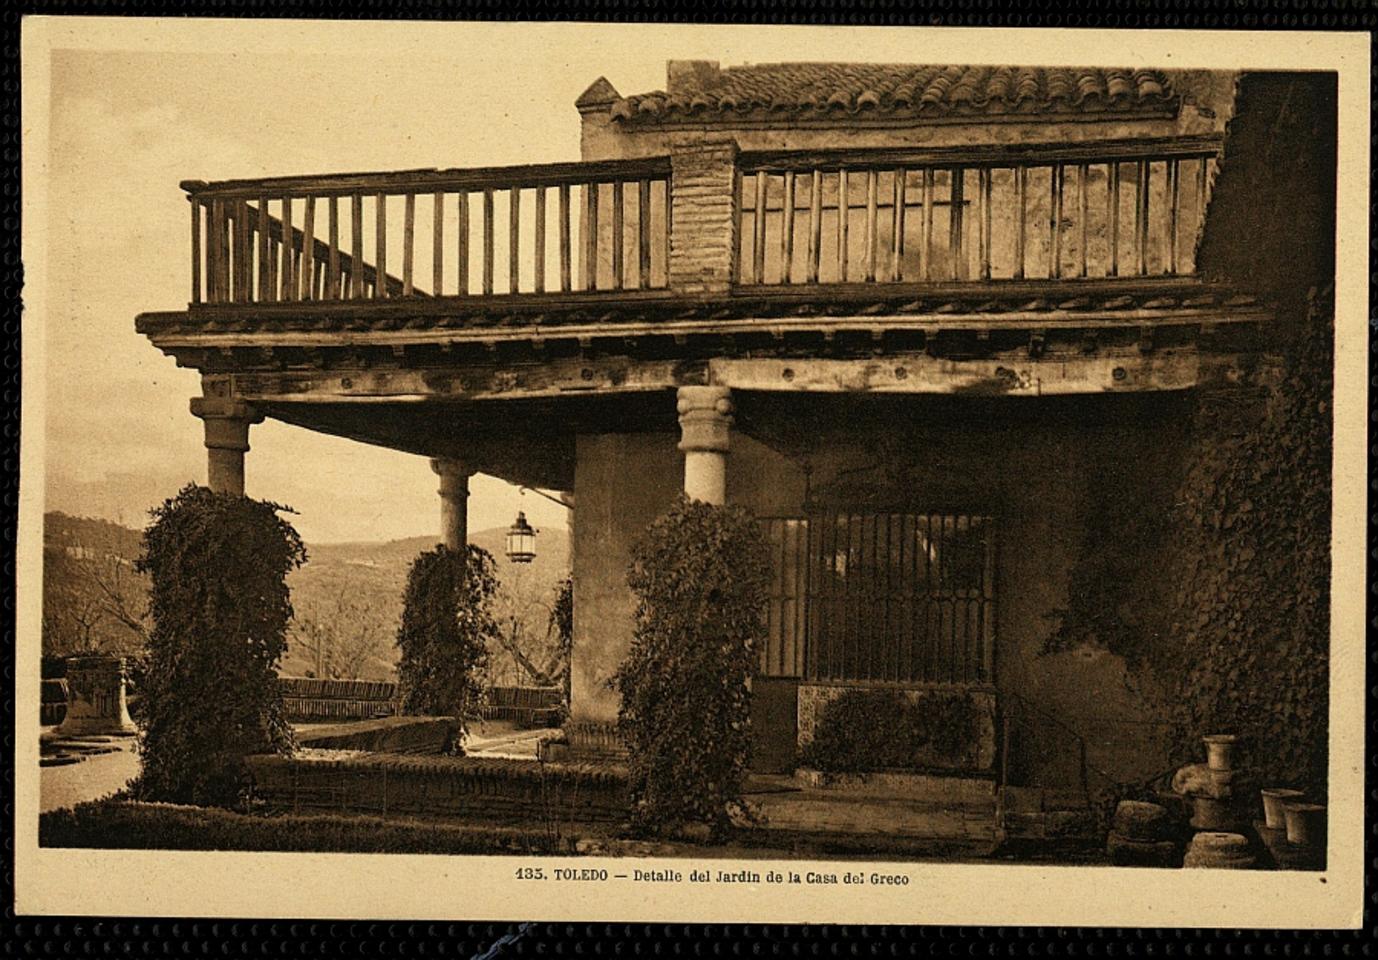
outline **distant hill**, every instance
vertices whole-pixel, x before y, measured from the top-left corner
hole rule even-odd
[[[285,675],[353,676],[378,679],[394,677],[396,657],[394,642],[409,565],[420,552],[435,547],[434,537],[413,537],[395,541],[307,544],[308,562],[288,577],[295,617],[281,671]],[[53,512],[45,515],[45,653],[66,653],[85,640],[103,648],[126,648],[139,637],[125,620],[137,619],[147,607],[147,581],[132,570],[141,549],[141,532],[114,523]],[[470,541],[493,555],[501,588],[494,610],[525,651],[541,652],[549,608],[556,586],[569,572],[568,532],[558,528],[543,529],[537,537],[537,557],[530,564],[512,564],[504,554],[506,528],[494,528],[471,533]],[[506,651],[495,650],[491,661],[493,682],[521,682],[522,675]]]

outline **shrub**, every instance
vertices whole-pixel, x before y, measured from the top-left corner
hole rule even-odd
[[[629,784],[634,829],[661,833],[691,822],[708,824],[716,834],[726,828],[732,812],[743,811],[742,790],[750,746],[748,682],[764,632],[763,616],[769,557],[753,518],[742,508],[714,506],[682,497],[665,515],[654,522],[634,548],[627,581],[638,599],[633,644],[612,681],[622,697],[618,725],[629,752]]]
[[[543,829],[448,824],[431,821],[411,822],[360,815],[311,814],[249,815],[221,809],[134,802],[117,796],[39,815],[39,845],[45,847],[96,849],[216,850],[459,854],[555,854],[571,852],[569,842],[553,839]]]
[[[141,682],[140,774],[134,790],[144,799],[203,804],[232,804],[249,784],[243,758],[250,754],[291,750],[292,731],[284,719],[276,674],[292,612],[285,576],[307,558],[304,547],[292,525],[278,515],[285,507],[190,485],[153,511],[138,569],[151,577],[150,608],[153,624]]]
[[[480,676],[487,663],[489,644],[497,641],[499,628],[491,612],[491,602],[497,587],[493,557],[482,549],[471,544],[465,554],[439,546],[416,557],[409,574],[397,642],[400,653],[398,671],[402,694],[402,711],[409,714],[454,716],[459,722],[455,743],[462,742],[469,720],[478,716],[483,694]]]
[[[851,688],[823,706],[812,739],[800,753],[801,764],[828,773],[863,773],[883,770],[960,766],[980,735],[980,713],[971,696],[963,692],[933,692],[911,698],[896,690]]]

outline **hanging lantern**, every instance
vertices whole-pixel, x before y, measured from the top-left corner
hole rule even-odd
[[[506,536],[506,554],[509,560],[514,563],[530,563],[535,557],[535,542],[536,532],[528,523],[523,512],[519,512],[514,523],[510,528]]]

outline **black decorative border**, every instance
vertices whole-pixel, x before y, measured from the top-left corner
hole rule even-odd
[[[4,32],[0,202],[3,333],[0,493],[3,497],[4,629],[4,777],[0,792],[4,821],[4,863],[0,884],[4,956],[251,956],[468,957],[663,956],[763,957],[1026,956],[1268,958],[1272,957],[1374,957],[1373,908],[1374,844],[1366,843],[1366,909],[1364,930],[1323,932],[1231,930],[633,924],[609,923],[475,923],[51,918],[17,919],[14,912],[14,591],[20,421],[20,324],[23,272],[20,260],[20,85],[19,36],[21,15],[220,16],[326,19],[643,21],[660,22],[1262,30],[1333,30],[1375,32],[1378,8],[1362,0],[1130,0],[1089,10],[1057,2],[1039,6],[978,0],[935,0],[918,3],[728,0],[696,8],[666,0],[411,0],[357,5],[328,0],[27,0],[0,13]],[[1369,684],[1378,660],[1378,623],[1373,598],[1378,589],[1369,566]],[[1378,448],[1378,413],[1370,398],[1368,488],[1378,504],[1378,483],[1371,468]],[[1378,791],[1367,785],[1364,819],[1370,836],[1378,835]],[[1370,559],[1378,559],[1377,507],[1366,525]],[[1370,177],[1370,231],[1378,220],[1378,182]],[[1369,353],[1370,384],[1378,389],[1378,342]],[[1371,50],[1371,101],[1378,101],[1378,58]],[[1369,732],[1373,729],[1378,690],[1369,686]]]

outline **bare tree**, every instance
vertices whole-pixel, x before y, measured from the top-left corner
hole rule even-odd
[[[314,664],[314,674],[319,677],[335,679],[356,679],[372,659],[385,659],[392,646],[391,630],[374,600],[341,586],[328,600],[317,608],[298,612],[290,628],[291,641],[298,644],[309,653]]]

